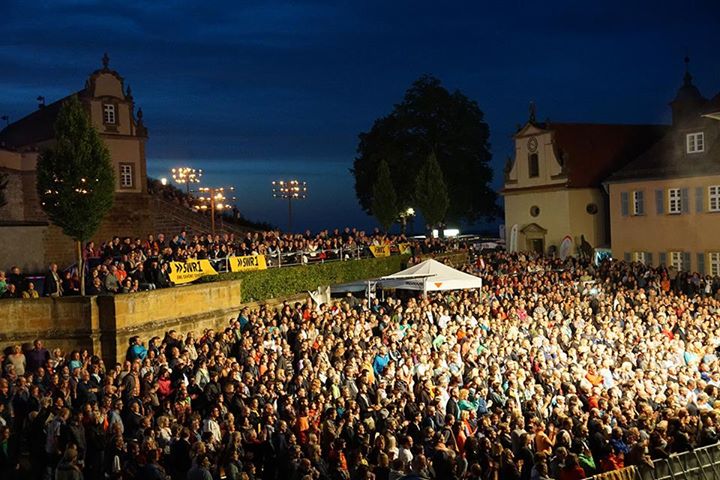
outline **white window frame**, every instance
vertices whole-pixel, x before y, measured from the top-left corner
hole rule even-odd
[[[668,191],[668,214],[681,214],[683,209],[682,200],[682,193],[680,188],[669,188]]]
[[[633,253],[633,261],[636,262],[646,265],[647,263],[647,252],[642,251],[638,251]]]
[[[133,164],[125,163],[120,164],[120,184],[121,188],[134,188],[134,168]]]
[[[640,196],[644,196],[642,191],[633,191],[632,194],[633,205],[632,206],[632,214],[635,215],[641,215],[645,212],[640,212],[639,208],[638,208],[640,204],[639,200]],[[644,202],[644,198],[643,199],[643,204]]]
[[[720,185],[713,185],[708,187],[708,211],[713,212],[720,212]]]
[[[669,253],[669,264],[675,268],[679,272],[683,271],[683,251],[673,251]]]
[[[709,252],[707,255],[708,264],[709,270],[708,268],[708,273],[712,276],[720,276],[720,252]]]
[[[704,152],[704,132],[694,132],[686,135],[686,149],[687,153],[700,153]]]
[[[110,103],[105,103],[107,104],[103,104],[103,120],[104,124],[111,125],[116,125],[116,110],[115,105]]]

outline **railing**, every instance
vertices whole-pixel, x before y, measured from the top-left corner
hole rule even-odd
[[[677,454],[672,454],[669,458],[654,460],[653,467],[645,466],[638,467],[633,466],[589,477],[587,480],[715,480],[720,479],[720,442],[712,445]]]
[[[654,468],[645,468],[640,470],[639,477],[642,480],[709,480],[720,479],[720,443],[699,448],[676,455],[672,455],[668,458],[655,460],[653,463]]]
[[[320,264],[329,262],[355,260],[374,257],[368,246],[364,245],[356,245],[352,247],[341,247],[333,249],[317,250],[308,251],[304,250],[289,252],[267,252],[264,254],[268,268],[279,268],[299,265]],[[217,272],[224,272],[229,271],[229,267],[230,257],[209,260]],[[397,255],[401,253],[396,245],[391,245],[390,251],[390,255]]]

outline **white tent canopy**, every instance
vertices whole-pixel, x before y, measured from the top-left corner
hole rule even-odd
[[[429,259],[400,272],[380,278],[376,282],[384,288],[390,288],[412,290],[427,292],[451,290],[481,288],[482,282],[480,278],[460,271],[445,265],[433,259]]]

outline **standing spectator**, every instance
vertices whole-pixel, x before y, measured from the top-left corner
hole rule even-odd
[[[107,274],[104,281],[104,287],[107,292],[112,293],[118,293],[120,289],[120,284],[116,275],[117,268],[115,265],[111,265],[108,270]]]
[[[46,366],[48,361],[50,358],[50,353],[44,346],[42,340],[36,338],[32,349],[28,351],[26,356],[27,362],[27,368],[29,372],[33,373],[37,372],[38,368]]]
[[[44,290],[44,295],[52,297],[58,297],[62,296],[63,292],[63,282],[58,272],[58,267],[56,263],[52,263],[49,267],[49,270],[45,277]]]

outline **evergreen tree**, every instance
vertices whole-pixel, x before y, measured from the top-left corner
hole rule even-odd
[[[444,220],[450,203],[447,187],[444,178],[443,173],[438,162],[435,154],[431,153],[419,171],[415,180],[415,192],[414,196],[416,204],[431,229]]]
[[[451,92],[442,85],[439,79],[427,75],[421,77],[408,88],[402,101],[387,115],[377,119],[370,130],[359,135],[359,142],[352,170],[355,181],[355,191],[361,207],[369,214],[373,214],[372,207],[373,188],[379,171],[378,166],[381,159],[386,159],[393,174],[392,179],[400,210],[415,206],[413,202],[416,174],[425,161],[429,152],[433,151],[442,170],[450,201],[446,214],[448,220],[473,222],[481,218],[498,215],[497,195],[491,185],[493,173],[490,161],[489,127],[478,104],[459,91]]]
[[[397,197],[392,182],[390,170],[388,164],[385,160],[381,160],[378,169],[377,178],[373,187],[372,210],[374,215],[384,230],[388,231],[397,217],[399,211],[397,201]]]
[[[81,283],[81,294],[84,294],[84,274],[82,254],[82,243],[88,241],[97,230],[113,203],[115,181],[109,152],[98,133],[92,125],[89,116],[78,99],[74,95],[61,107],[55,126],[55,144],[40,155],[37,165],[37,191],[43,209],[52,223],[60,227],[66,235],[75,240],[78,270]]]

